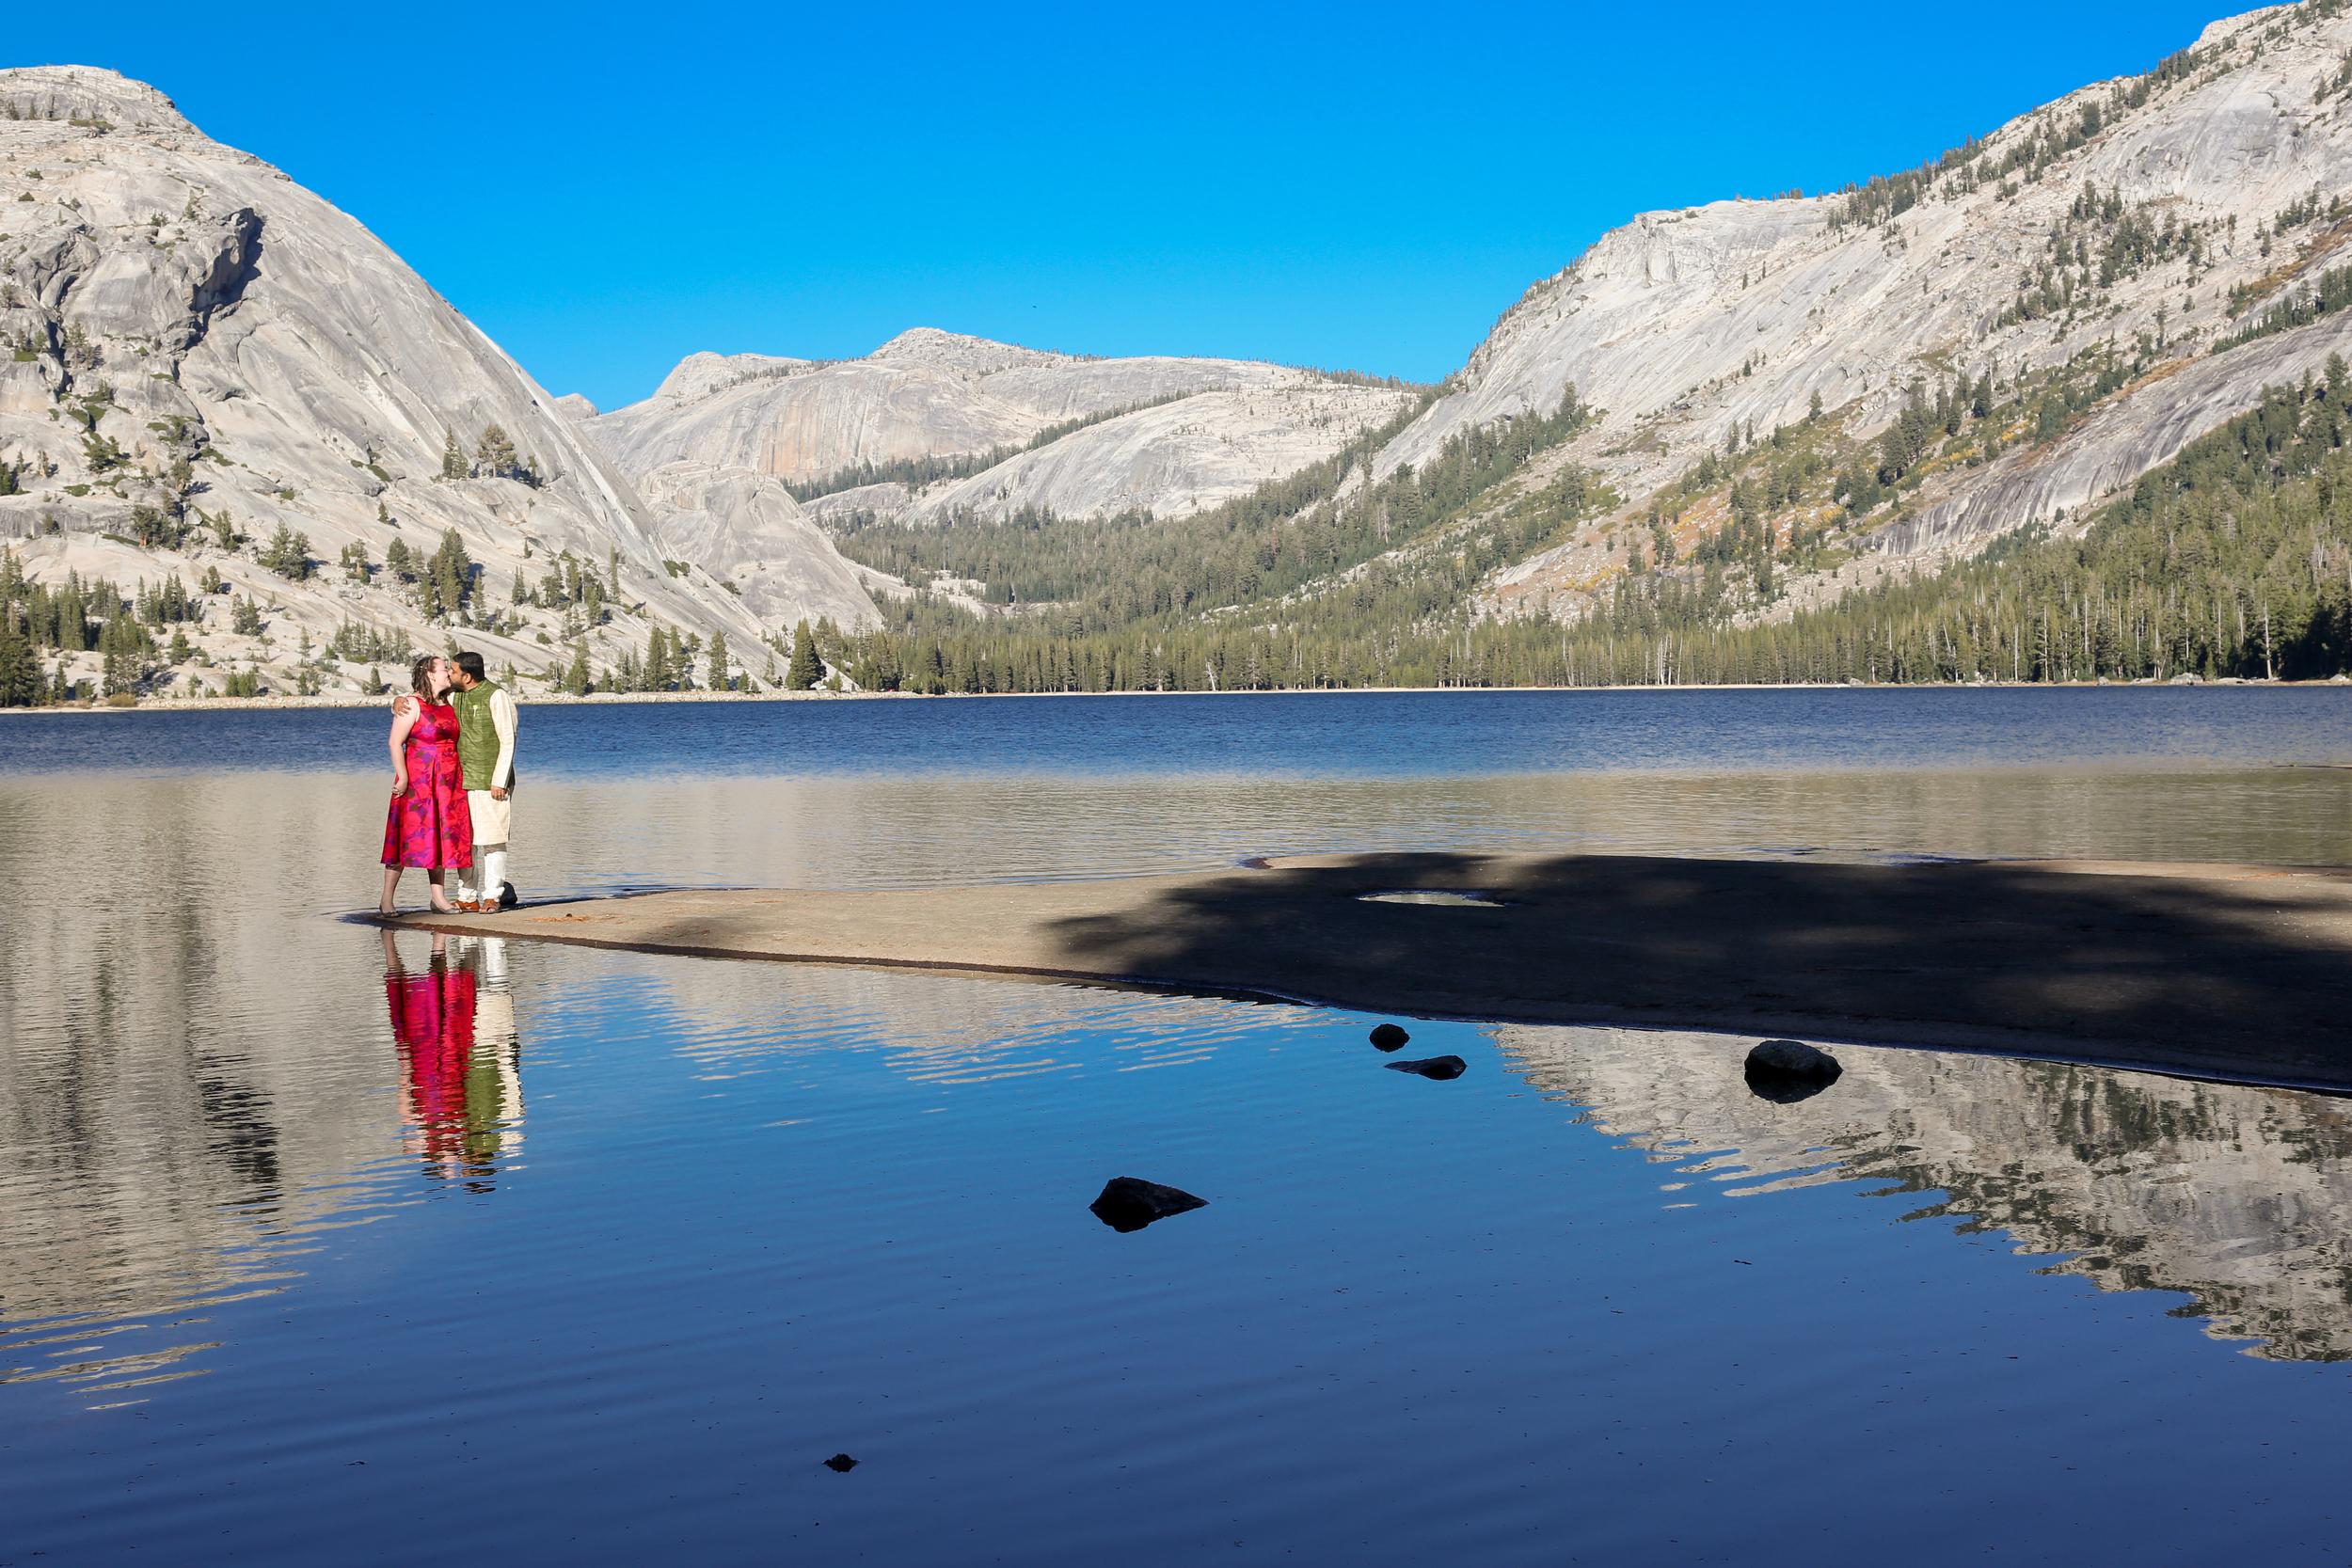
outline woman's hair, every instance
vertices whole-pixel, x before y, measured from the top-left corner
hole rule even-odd
[[[412,666],[412,690],[421,702],[430,703],[434,697],[431,682],[431,670],[439,656],[427,653],[420,655],[414,659]]]

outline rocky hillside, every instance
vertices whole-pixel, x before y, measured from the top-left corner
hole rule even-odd
[[[660,626],[700,648],[723,634],[743,657],[759,639],[806,614],[872,625],[872,605],[821,536],[773,509],[713,520],[705,504],[651,508],[551,397],[361,225],[257,158],[207,138],[153,88],[92,67],[51,67],[0,71],[0,535],[32,581],[57,590],[101,578],[128,598],[177,583],[154,641],[176,630],[186,657],[142,654],[143,684],[222,689],[237,678],[273,690],[353,689],[399,664],[403,647],[437,648],[452,638],[522,671],[617,666]],[[63,636],[68,653],[91,640],[108,611],[74,587],[87,620]],[[100,677],[98,652],[67,658],[69,676]]]
[[[1138,512],[1181,515],[1246,493],[1322,459],[1407,404],[1409,390],[1256,362],[1153,356],[1108,359],[1041,352],[921,327],[902,334],[859,360],[822,362],[753,355],[696,354],[680,362],[649,400],[584,421],[619,468],[633,480],[676,461],[778,477],[828,513],[856,510],[912,519],[1004,516],[1031,506],[1075,517]]]
[[[2336,454],[2352,414],[2352,15],[2345,0],[2310,0],[2226,20],[2144,73],[2090,85],[1913,167],[1822,195],[1731,200],[1639,216],[1525,293],[1456,376],[1398,401],[1281,478],[1206,506],[1072,515],[1115,467],[1089,451],[1187,416],[1215,393],[1135,411],[971,472],[921,468],[914,489],[863,468],[811,506],[864,566],[964,585],[965,603],[898,610],[851,664],[930,690],[1912,679],[2232,679],[2352,673],[2352,499]],[[713,362],[701,386],[763,368]],[[2212,483],[2234,485],[2246,504],[2216,510]]]
[[[1782,429],[1821,451],[1813,483],[1769,511],[1779,538],[1834,518],[1840,535],[1883,555],[1973,548],[2028,521],[2074,514],[2173,456],[2189,438],[2255,404],[2265,383],[2296,378],[2339,346],[2329,323],[2206,358],[2210,348],[2335,261],[2352,218],[2352,19],[2323,4],[2265,9],[2211,24],[2192,48],[2144,76],[2090,85],[1912,171],[1834,195],[1726,202],[1637,216],[1506,310],[1447,395],[1385,449],[1377,470],[1426,459],[1458,432],[1553,405],[1571,384],[1607,415],[1527,476],[1538,485],[1570,462],[1590,467],[1627,504],[1576,538],[1500,574],[1483,594],[1490,610],[1574,609],[1657,547],[1649,530],[1613,529],[1661,503],[1683,557],[1726,517],[1725,485],[1688,483],[1702,455],[1723,456]],[[1906,467],[1872,448],[1914,401],[1981,378],[2019,417],[1981,429],[1973,410]],[[1835,488],[1840,467],[1890,468],[1891,493],[1857,499]],[[2068,399],[2057,430],[2025,421],[2042,394]]]

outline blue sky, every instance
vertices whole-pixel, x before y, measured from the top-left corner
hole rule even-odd
[[[581,391],[608,409],[645,395],[681,355],[699,349],[851,357],[916,325],[1075,352],[1225,355],[1435,379],[1458,366],[1518,293],[1636,211],[1799,187],[1810,192],[1914,163],[2084,82],[2146,69],[2222,13],[2160,0],[2060,8],[1999,0],[1970,7],[1181,7],[418,5],[389,8],[251,6],[222,13],[135,1],[28,8],[9,24],[6,63],[105,65],[155,84],[213,136],[262,155],[359,217],[556,392]]]

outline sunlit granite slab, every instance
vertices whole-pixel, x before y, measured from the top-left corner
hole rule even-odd
[[[1407,1015],[1723,1029],[2014,1053],[2230,1079],[2352,1090],[2352,868],[2076,862],[2000,862],[1890,865],[1632,857],[1414,853],[1289,858],[1208,874],[918,891],[698,890],[517,909],[494,916],[409,916],[402,924],[680,955],[950,969],[1255,993]],[[1366,896],[1408,890],[1469,891],[1484,899],[1421,903]]]

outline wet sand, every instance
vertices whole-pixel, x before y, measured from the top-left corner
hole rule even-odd
[[[1398,1015],[1706,1029],[2006,1053],[2352,1092],[2352,868],[2094,862],[1991,862],[1899,866],[1629,857],[1407,854],[1291,858],[1217,873],[919,891],[697,891],[523,908],[490,916],[405,915],[400,926],[710,958],[932,968],[1267,995]],[[1498,906],[1363,902],[1368,892],[1474,890]]]

